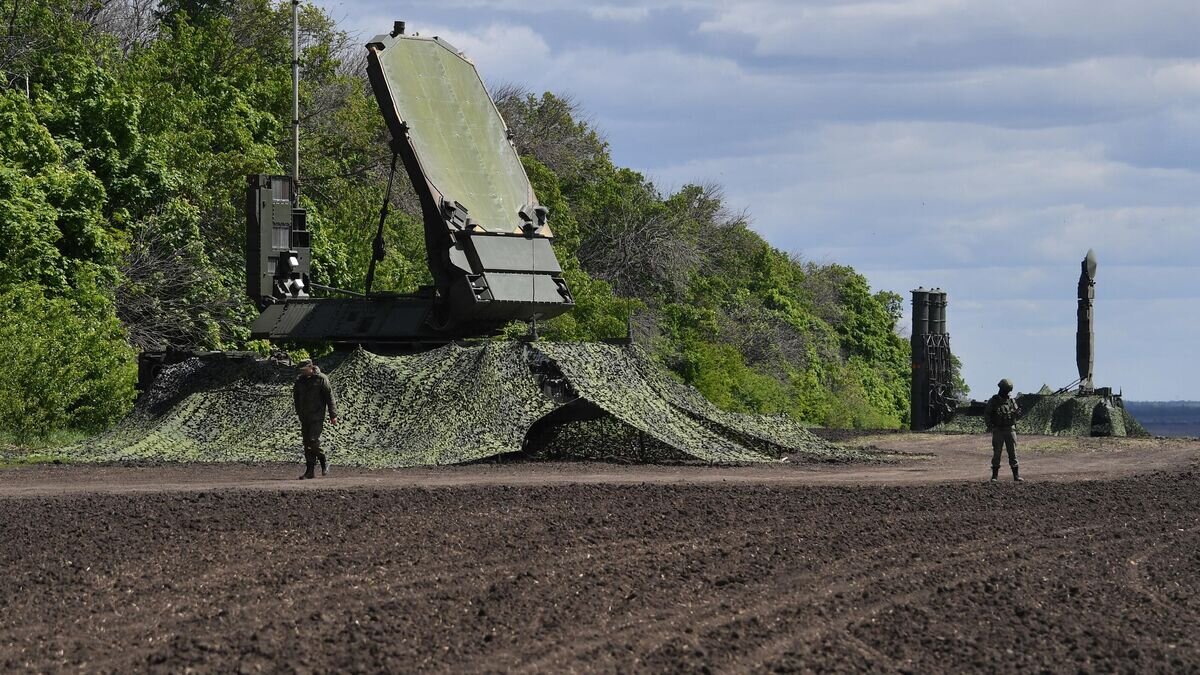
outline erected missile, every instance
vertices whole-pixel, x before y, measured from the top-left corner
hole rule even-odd
[[[1090,393],[1093,389],[1094,348],[1093,309],[1095,293],[1095,276],[1097,263],[1094,251],[1090,249],[1081,264],[1081,273],[1078,284],[1077,335],[1077,363],[1080,381],[1080,393]]]

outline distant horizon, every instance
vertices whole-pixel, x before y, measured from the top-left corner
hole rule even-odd
[[[1180,405],[1189,404],[1200,405],[1200,399],[1179,399],[1165,400],[1139,399],[1131,398],[1116,389],[1113,394],[1120,397],[1125,402],[1145,404],[1163,404]],[[1027,391],[1020,388],[1015,389],[1014,394],[1019,395],[1037,394],[1041,387]],[[995,391],[996,387],[988,388],[988,392],[984,398],[990,397]],[[976,391],[973,387],[970,391],[969,396],[973,398],[976,396]],[[1062,393],[1067,394],[1074,394],[1077,390],[1072,389]],[[1052,387],[1052,391],[1056,391]]]

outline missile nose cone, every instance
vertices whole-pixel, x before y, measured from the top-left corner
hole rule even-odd
[[[1097,261],[1095,253],[1093,249],[1089,249],[1084,260],[1085,268],[1089,277],[1094,277],[1097,269]]]

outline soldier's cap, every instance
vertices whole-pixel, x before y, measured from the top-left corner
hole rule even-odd
[[[1002,390],[1012,391],[1014,387],[1013,383],[1009,378],[1004,378],[998,383],[998,387]]]
[[[305,359],[298,364],[298,367],[302,369],[313,365],[313,361],[310,359]]]

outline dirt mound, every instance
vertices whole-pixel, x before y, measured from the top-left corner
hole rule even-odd
[[[731,414],[714,407],[696,391],[674,380],[637,347],[602,344],[493,342],[474,346],[451,345],[412,356],[383,357],[360,350],[320,361],[329,376],[343,416],[338,426],[326,426],[325,439],[340,463],[373,468],[462,463],[510,453],[567,454],[601,452],[633,459],[692,459],[723,463],[761,462],[783,457],[818,460],[847,459],[857,455],[814,436],[789,418]],[[294,461],[301,450],[291,396],[296,369],[268,360],[191,360],[165,369],[131,414],[110,431],[65,451],[69,457],[93,461],[150,460],[185,461]]]

